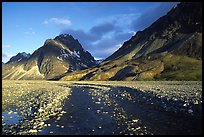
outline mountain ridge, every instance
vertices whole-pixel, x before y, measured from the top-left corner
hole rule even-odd
[[[82,71],[70,74],[60,79],[63,80],[125,80],[129,81],[136,80],[202,80],[202,4],[198,2],[181,2],[175,6],[165,15],[161,17],[153,23],[148,27],[142,31],[138,31],[131,39],[127,41],[115,52],[96,67],[92,69]]]
[[[3,79],[28,79],[67,80],[124,80],[128,81],[145,80],[202,80],[202,4],[198,2],[181,2],[175,6],[165,15],[159,18],[148,27],[142,31],[139,31],[127,41],[115,52],[107,58],[98,64],[96,60],[91,55],[89,52],[84,50],[78,40],[73,38],[70,34],[62,34],[52,39],[48,39],[44,42],[43,46],[38,49],[27,59],[18,62],[19,58],[16,57],[13,62],[4,65],[2,73],[3,75]]]
[[[54,78],[65,73],[88,68],[94,66],[96,63],[95,59],[92,56],[89,52],[84,50],[79,41],[74,39],[71,35],[66,34],[62,34],[52,39],[47,39],[42,46],[33,52],[33,54],[23,60],[18,62],[18,60],[21,56],[20,52],[15,56],[11,58],[11,59],[4,67],[2,72],[3,76],[3,79],[56,79]],[[7,70],[9,69],[8,68],[14,68],[12,69]],[[35,77],[35,73],[37,74]],[[32,77],[34,74],[33,78]]]

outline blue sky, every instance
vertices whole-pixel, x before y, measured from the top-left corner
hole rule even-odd
[[[137,31],[145,29],[147,27],[160,17],[166,14],[177,2],[2,2],[2,61],[7,62],[11,56],[13,56],[20,52],[33,53],[37,49],[42,46],[46,39],[53,38],[62,33],[69,33],[81,43],[85,50],[89,51],[95,58],[106,58],[119,48],[123,43],[125,41],[131,38]]]

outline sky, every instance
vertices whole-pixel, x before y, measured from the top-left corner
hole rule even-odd
[[[84,49],[90,52],[95,59],[104,59],[109,56],[122,46],[123,43],[131,38],[137,31],[141,31],[150,25],[160,17],[166,14],[173,6],[177,4],[176,2],[2,2],[2,61],[5,63],[13,56],[20,52],[32,53],[43,45],[46,39],[54,38],[59,35],[67,33],[72,35],[76,39],[78,39]]]

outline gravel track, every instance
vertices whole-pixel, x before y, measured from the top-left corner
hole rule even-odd
[[[61,103],[57,105],[57,113],[54,109],[50,109],[55,112],[53,116],[49,117],[49,113],[39,112],[40,108],[37,108],[36,114],[34,117],[26,117],[26,122],[21,119],[16,115],[19,113],[12,114],[16,110],[10,111],[13,109],[13,105],[9,105],[10,110],[6,110],[6,105],[4,98],[9,101],[9,97],[4,94],[3,99],[4,109],[2,112],[3,128],[3,134],[25,134],[48,135],[192,135],[202,135],[202,82],[166,82],[156,83],[146,82],[146,86],[142,83],[128,83],[124,84],[123,82],[108,83],[104,82],[72,82],[68,83],[62,82],[53,82],[53,84],[58,86],[59,89],[63,90],[63,100],[59,98],[56,98],[60,92],[53,92],[55,100],[56,101],[60,100]],[[41,102],[42,97],[40,96],[47,97],[48,92],[39,91],[36,96],[33,91],[31,92],[21,93],[19,98],[32,96],[36,97],[38,94],[37,102]],[[36,129],[32,128],[32,122],[36,115],[39,120]],[[44,110],[48,110],[46,105],[41,104],[41,109],[44,105]],[[8,88],[3,88],[3,92],[9,92]],[[25,123],[29,123],[28,129],[25,129]],[[30,108],[32,108],[33,103],[28,101]],[[19,130],[23,124],[25,131]],[[66,95],[66,89],[69,89],[69,94]],[[40,89],[46,90],[41,85]],[[52,82],[45,82],[49,85]],[[36,100],[32,102],[36,104]],[[21,120],[21,124],[17,121]],[[42,118],[47,116],[47,119]]]

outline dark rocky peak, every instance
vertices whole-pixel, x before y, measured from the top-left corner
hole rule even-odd
[[[15,56],[11,57],[9,61],[6,63],[17,62],[23,61],[27,59],[32,55],[30,53],[22,52],[23,53],[19,53]]]
[[[83,49],[81,45],[77,39],[74,39],[72,35],[68,34],[60,34],[60,35],[54,38],[54,40],[58,41],[62,43],[67,46],[70,50],[74,51],[74,50],[78,51],[82,51]]]
[[[174,30],[180,33],[186,33],[201,32],[202,30],[202,4],[199,2],[181,2],[173,7],[166,15],[160,18],[155,22],[148,28],[143,31],[146,32],[148,34],[152,33],[156,31],[159,32],[160,29],[160,32],[166,29],[174,31],[172,30]],[[196,10],[191,10],[191,9],[195,9]],[[159,34],[158,32],[157,34]]]

